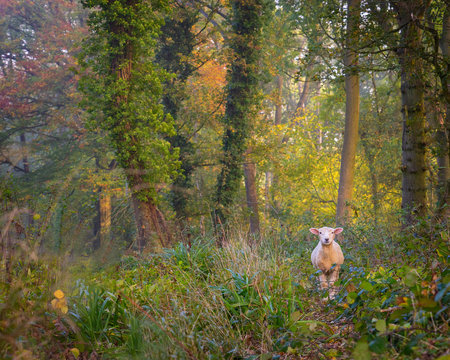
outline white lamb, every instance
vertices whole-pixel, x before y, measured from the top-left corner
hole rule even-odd
[[[334,298],[336,291],[333,286],[335,281],[339,278],[340,265],[342,265],[344,261],[344,257],[340,245],[334,241],[336,235],[342,232],[344,228],[335,228],[323,227],[319,229],[315,228],[309,229],[311,233],[319,236],[319,243],[313,251],[311,255],[311,260],[314,267],[321,270],[322,274],[319,275],[320,283],[322,289],[326,289],[330,287],[330,298]]]

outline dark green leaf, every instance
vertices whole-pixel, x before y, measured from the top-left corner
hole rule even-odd
[[[386,349],[387,342],[386,338],[382,336],[378,336],[369,343],[369,347],[370,351],[372,351],[378,354],[379,354],[383,353]]]

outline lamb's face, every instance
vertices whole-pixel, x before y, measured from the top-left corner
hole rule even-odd
[[[335,228],[337,229],[327,227],[323,227],[319,229],[315,228],[311,228],[310,231],[312,233],[319,236],[319,240],[323,246],[327,246],[331,245],[335,238],[335,236],[343,231],[343,228]]]

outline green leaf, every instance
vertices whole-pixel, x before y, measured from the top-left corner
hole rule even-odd
[[[353,351],[352,355],[354,359],[361,360],[370,360],[371,358],[371,354],[369,348],[369,344],[364,340],[360,340],[356,345]]]
[[[357,297],[358,296],[356,292],[350,292],[347,296],[347,300],[348,304],[352,304],[356,301],[355,300]]]
[[[373,286],[369,281],[365,280],[361,283],[360,288],[361,288],[365,290],[370,292],[371,291],[372,291],[374,287]]]
[[[405,275],[404,280],[406,286],[411,287],[415,286],[418,280],[418,275],[416,270],[414,269],[412,269]]]
[[[378,336],[369,343],[369,347],[370,351],[372,351],[378,354],[379,354],[383,353],[386,349],[387,341],[385,337],[383,336]]]
[[[381,333],[382,333],[386,332],[386,328],[387,328],[386,324],[386,320],[384,319],[379,319],[378,321],[377,319],[375,326],[376,330],[377,330]]]

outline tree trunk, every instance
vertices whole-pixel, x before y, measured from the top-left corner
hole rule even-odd
[[[401,44],[397,52],[401,69],[402,116],[403,120],[402,153],[402,209],[404,213],[404,225],[416,223],[416,218],[425,216],[427,211],[426,164],[425,112],[424,107],[424,91],[425,87],[423,70],[424,64],[420,56],[422,40],[422,32],[417,23],[422,20],[427,4],[423,1],[400,1],[392,4],[397,13],[398,20],[401,31]]]
[[[354,50],[358,43],[358,32],[360,12],[360,0],[348,0],[347,37],[347,48],[344,57],[345,72],[346,108],[344,138],[342,153],[336,217],[337,224],[344,224],[349,221],[350,213],[350,209],[349,202],[351,202],[353,197],[353,187],[355,166],[356,150],[358,138],[359,110],[359,76],[357,68],[358,62],[358,57],[356,51]]]
[[[139,251],[142,252],[145,248],[156,252],[169,245],[171,241],[171,236],[164,218],[161,212],[153,202],[149,201],[143,201],[139,199],[135,192],[132,195],[132,201],[135,214],[135,218],[137,229],[137,246]]]
[[[214,218],[216,230],[219,234],[225,234],[222,226],[228,226],[227,222],[236,200],[241,184],[243,172],[242,167],[247,146],[247,140],[252,135],[253,121],[261,105],[260,100],[257,95],[261,77],[259,68],[261,53],[261,32],[267,12],[268,4],[261,0],[234,0],[230,3],[232,11],[230,15],[233,35],[230,41],[230,47],[234,52],[228,75],[227,97],[224,118],[223,155],[221,161],[222,168],[217,181],[216,202]],[[223,244],[225,239],[222,235],[218,240],[219,245]]]
[[[101,245],[100,234],[100,200],[98,197],[95,203],[95,205],[96,213],[93,219],[92,226],[93,224],[93,239],[94,237],[92,244],[93,250],[97,250],[99,249]]]
[[[279,74],[276,79],[277,81],[277,89],[275,103],[275,125],[280,125],[282,121],[282,97],[283,81],[283,77]]]
[[[27,146],[26,137],[25,133],[21,133],[20,137],[20,141],[22,150],[22,155],[23,169],[25,176],[29,177],[30,169],[30,165],[28,155],[28,151]],[[25,227],[27,232],[31,225],[32,226],[34,222],[33,215],[30,210],[28,210],[25,215]]]
[[[283,78],[280,73],[276,79],[277,85],[277,89],[275,101],[275,113],[274,126],[281,125],[283,112],[282,111],[282,94],[283,82]],[[273,172],[269,170],[266,174],[266,211],[270,206],[271,201],[274,208],[278,208],[278,204],[274,203],[274,197],[271,190],[275,185],[275,188],[278,182],[278,178]]]
[[[94,243],[93,245],[94,249],[98,249],[103,246],[109,243],[111,239],[111,197],[101,186],[99,189],[99,197],[97,203],[97,210],[98,212],[97,219],[94,219],[94,230],[96,230]]]
[[[443,121],[437,124],[435,140],[438,148],[437,160],[438,164],[437,215],[444,220],[446,220],[450,212],[449,202],[450,198],[450,171],[449,167],[450,145],[450,62],[450,5],[447,4],[443,22],[443,30],[440,45],[445,62],[443,72],[441,79],[445,110],[445,115]]]
[[[249,162],[244,162],[244,175],[246,192],[247,206],[250,213],[249,219],[250,221],[250,234],[257,238],[260,233],[260,227],[258,207],[258,198],[256,182],[256,164]]]
[[[11,238],[11,226],[14,222],[14,219],[19,212],[17,208],[15,208],[9,212],[5,212],[9,209],[7,207],[2,219],[0,219],[5,221],[0,231],[0,243],[2,246],[2,259],[4,263],[5,282],[10,285],[12,281],[12,264],[14,257],[13,258],[14,247],[13,242]]]
[[[312,78],[311,73],[313,69],[315,59],[311,59],[311,60],[307,65],[305,71],[305,79],[302,87],[299,82],[299,99],[296,108],[295,115],[300,116],[304,115],[305,109],[308,102],[309,96],[311,92],[315,90],[315,87],[311,88]]]
[[[299,116],[303,115],[305,110],[307,98],[309,92],[310,86],[310,81],[308,77],[309,76],[306,76],[302,88],[299,84],[299,92],[301,89],[299,100],[296,107],[296,115],[300,115]]]
[[[25,133],[22,133],[20,136],[20,140],[22,149],[22,153],[23,169],[25,174],[28,174],[30,171],[30,169],[28,157],[28,152],[26,146],[26,138]]]
[[[378,181],[375,164],[375,155],[371,152],[370,147],[371,147],[368,141],[361,134],[361,143],[364,149],[365,156],[367,161],[370,174],[370,181],[371,181],[370,185],[371,189],[372,203],[374,215],[374,220],[376,225],[378,220],[379,208],[380,206],[378,188]]]
[[[265,188],[264,192],[265,196],[265,215],[267,219],[270,210],[271,196],[271,188],[273,177],[273,172],[269,171],[266,171],[265,176]]]

